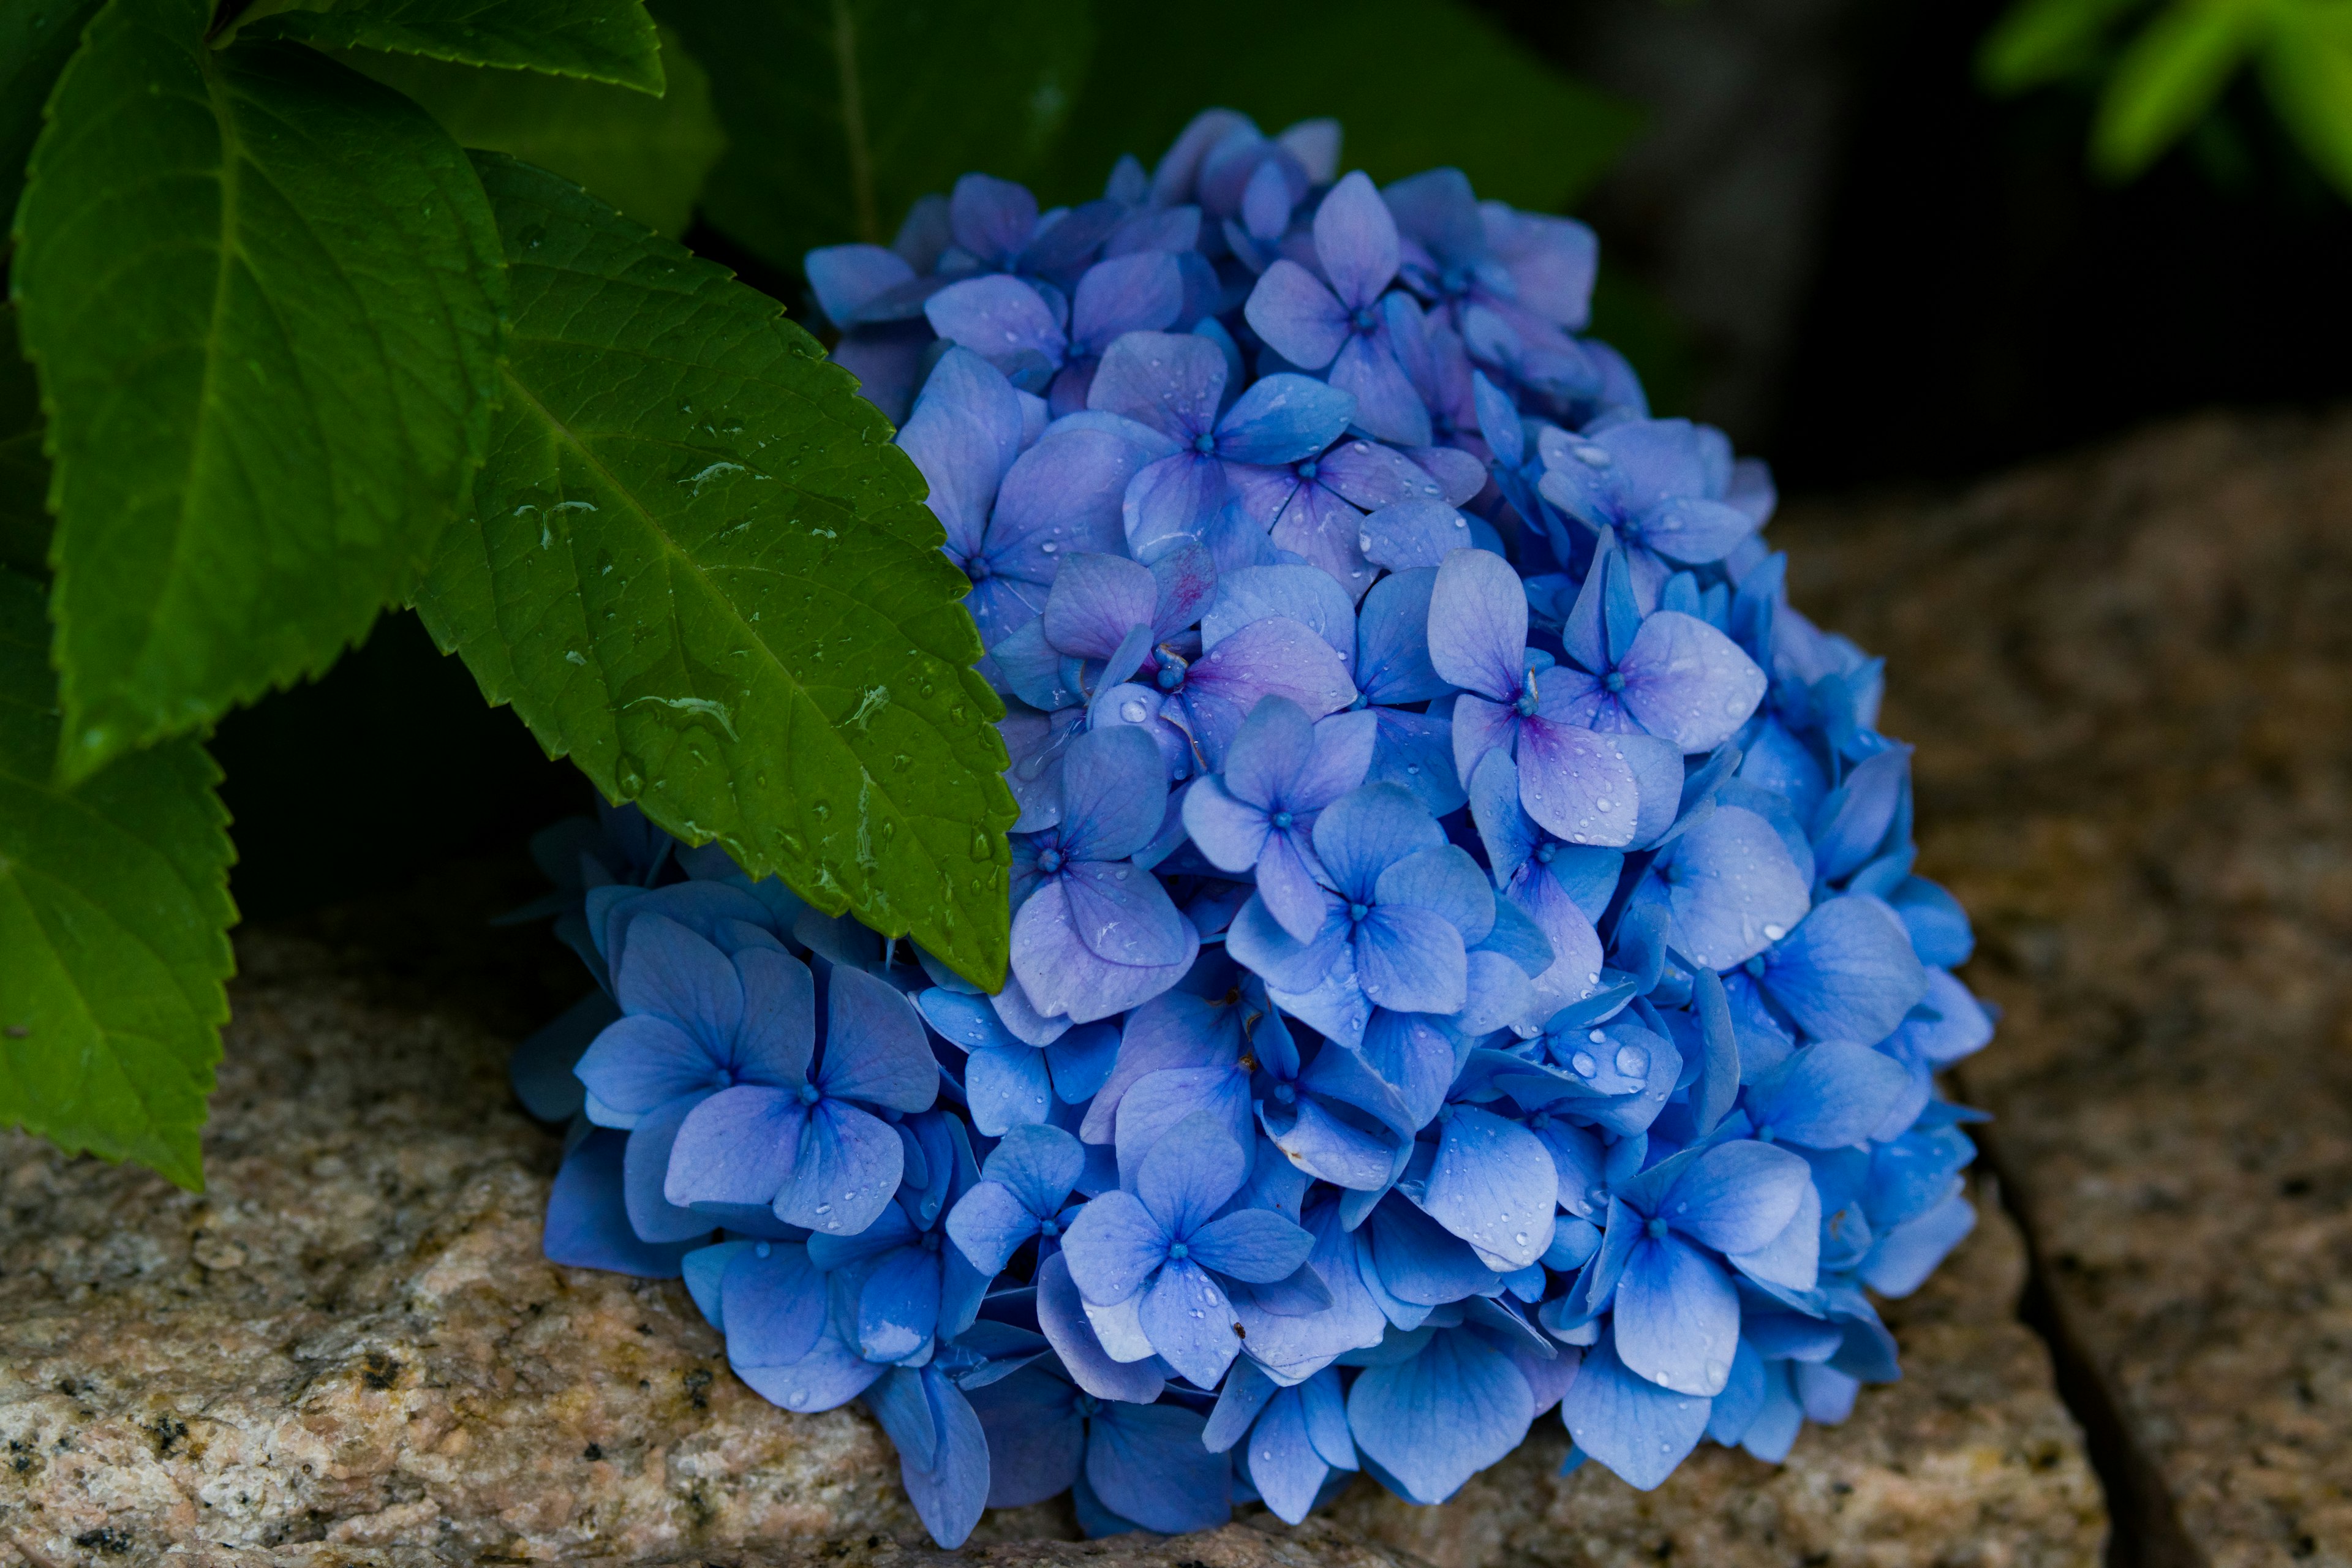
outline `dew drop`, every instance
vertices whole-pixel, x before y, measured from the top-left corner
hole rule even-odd
[[[1649,1054],[1643,1047],[1632,1045],[1621,1046],[1615,1055],[1615,1066],[1618,1073],[1629,1078],[1645,1075],[1649,1065]]]
[[[1146,718],[1147,710],[1142,701],[1139,700],[1130,700],[1120,706],[1120,715],[1128,723],[1141,723]]]
[[[1763,935],[1769,941],[1780,941],[1785,934],[1785,929],[1778,924],[1767,923],[1762,928]]]
[[[1589,1078],[1594,1075],[1597,1070],[1597,1062],[1590,1054],[1580,1051],[1572,1056],[1570,1066],[1580,1076]]]

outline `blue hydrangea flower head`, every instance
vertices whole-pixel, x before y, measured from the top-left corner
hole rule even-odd
[[[1361,1476],[1415,1503],[1440,1502],[1553,1418],[1586,1460],[1653,1489],[1704,1440],[1775,1462],[1900,1367],[1873,1300],[1914,1290],[1970,1229],[1969,1110],[1945,1098],[1938,1071],[1989,1044],[1993,1022],[1959,976],[1974,941],[1959,904],[1916,872],[1910,750],[1878,729],[1884,668],[1790,604],[1769,475],[1707,426],[1653,417],[1632,367],[1588,330],[1597,247],[1582,225],[1486,201],[1452,168],[1381,185],[1347,164],[1337,125],[1315,121],[1274,132],[1223,109],[1196,118],[1154,167],[1122,158],[1096,199],[1055,209],[983,173],[918,205],[891,247],[835,246],[806,258],[837,360],[894,419],[968,592],[1011,765],[1010,973],[993,993],[621,814],[548,841],[559,920],[599,988],[515,1057],[525,1104],[577,1128],[547,1211],[551,1258],[685,1281],[745,1384],[790,1412],[864,1404],[897,1448],[909,1500],[942,1545],[967,1540],[982,1511],[1067,1494],[1088,1533],[1209,1529],[1252,1498],[1295,1523]]]

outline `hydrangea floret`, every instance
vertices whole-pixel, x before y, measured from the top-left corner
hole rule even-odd
[[[586,958],[600,991],[518,1050],[516,1084],[534,1112],[575,1123],[545,1228],[556,1261],[684,1279],[747,1384],[793,1412],[864,1400],[897,1445],[908,1496],[937,1541],[961,1543],[984,1510],[1069,1494],[1088,1532],[1203,1529],[1253,1500],[1294,1522],[1363,1474],[1412,1502],[1440,1502],[1557,1411],[1584,1460],[1652,1489],[1704,1438],[1773,1460],[1898,1365],[1871,1298],[1913,1290],[1969,1229],[1968,1110],[1939,1097],[1935,1072],[1988,1043],[1990,1020],[1951,971],[1970,953],[1966,915],[1913,868],[1909,751],[1877,730],[1880,666],[1789,605],[1768,475],[1707,426],[1653,416],[1624,359],[1584,332],[1596,247],[1582,226],[1484,202],[1450,169],[1382,186],[1340,165],[1338,128],[1317,121],[1273,136],[1222,110],[1198,118],[1152,171],[1123,159],[1097,201],[1045,212],[1023,188],[974,174],[917,208],[895,243],[814,251],[806,268],[845,364],[902,426],[982,632],[1020,815],[1012,836],[1010,975],[994,994],[621,811],[545,838],[560,932]]]

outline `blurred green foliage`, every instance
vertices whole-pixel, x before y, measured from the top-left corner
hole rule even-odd
[[[2007,94],[2065,83],[2092,87],[2098,94],[2089,147],[2092,167],[2113,180],[2132,179],[2209,121],[2231,82],[2249,68],[2258,76],[2271,108],[2316,169],[2352,200],[2352,0],[2172,0],[2159,6],[2151,0],[2019,0],[1984,40],[1979,60],[1980,79],[1993,91]]]

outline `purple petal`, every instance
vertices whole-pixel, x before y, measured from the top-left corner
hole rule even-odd
[[[1442,264],[1479,260],[1486,242],[1480,211],[1467,177],[1458,169],[1440,167],[1386,185],[1381,194],[1401,231],[1428,248]]]
[[[1208,456],[1188,450],[1151,463],[1138,473],[1124,493],[1122,503],[1123,531],[1129,550],[1136,560],[1150,563],[1185,542],[1198,543],[1210,536],[1229,497],[1225,465]]]
[[[1109,344],[1088,395],[1088,408],[1125,416],[1186,447],[1213,428],[1227,374],[1223,356],[1214,344],[1196,335],[1143,331],[1128,333]]]
[[[1038,210],[1034,197],[1022,185],[978,174],[968,174],[958,179],[950,198],[950,222],[956,244],[988,264],[1003,266],[1027,244],[1037,225]]]
[[[1108,553],[1082,552],[1069,555],[1062,564],[1042,617],[1045,637],[1060,653],[1108,660],[1137,626],[1150,626],[1159,591],[1150,569],[1130,559]]]
[[[1382,508],[1362,520],[1363,552],[1370,561],[1396,572],[1438,568],[1453,551],[1469,546],[1471,537],[1466,518],[1453,507],[1436,500],[1409,500]]]
[[[1212,863],[1228,871],[1248,871],[1256,864],[1271,832],[1266,809],[1234,799],[1223,781],[1213,775],[1202,778],[1185,793],[1182,810],[1185,826],[1194,844]]]
[[[961,562],[969,559],[981,549],[1001,482],[1021,449],[1024,426],[1019,396],[997,369],[971,350],[951,348],[938,363],[897,439],[929,483],[929,505],[947,530],[950,552]]]
[[[1125,547],[1123,500],[1128,487],[1149,460],[1146,449],[1109,430],[1076,428],[1055,430],[1019,458],[1004,474],[981,556],[994,573],[1033,584],[1054,583],[1063,563],[1083,552],[1118,554]]]
[[[1074,927],[1089,952],[1112,964],[1126,967],[1150,967],[1172,964],[1198,939],[1171,901],[1157,877],[1123,863],[1087,861],[1069,866],[1064,877]]]
[[[1275,260],[1258,279],[1244,306],[1244,318],[1260,337],[1288,363],[1312,371],[1329,363],[1350,336],[1349,310],[1311,271],[1291,259]]]
[[[955,283],[929,298],[923,309],[934,331],[1007,372],[1026,354],[1035,354],[1051,366],[1058,366],[1067,353],[1067,340],[1052,307],[1029,285],[1007,274],[992,274]]]
[[[1396,222],[1368,176],[1357,170],[1339,181],[1320,203],[1312,226],[1318,258],[1343,306],[1351,310],[1371,305],[1393,280],[1399,266],[1399,237]]]
[[[1228,751],[1224,784],[1234,798],[1266,811],[1289,805],[1290,785],[1306,766],[1315,746],[1315,724],[1300,707],[1281,697],[1271,697],[1258,703],[1239,729]],[[1247,869],[1247,863],[1227,868]]]
[[[1160,331],[1175,325],[1183,301],[1183,281],[1174,258],[1160,250],[1149,250],[1097,263],[1081,278],[1075,293],[1071,336],[1086,351],[1098,354],[1121,334],[1138,331]]]
[[[904,258],[879,246],[854,244],[814,248],[803,257],[803,270],[821,310],[836,328],[845,328],[863,321],[863,308],[879,296],[914,281],[916,273]]]
[[[1312,837],[1318,854],[1339,893],[1358,902],[1371,902],[1378,878],[1389,866],[1419,850],[1442,847],[1446,842],[1443,829],[1412,795],[1391,784],[1360,787],[1339,799],[1317,820]]]
[[[1151,840],[1164,816],[1166,788],[1162,762],[1150,737],[1130,726],[1092,731],[1072,742],[1066,749],[1062,773],[1064,808],[1060,830],[1063,854],[1071,860],[1111,861],[1131,855]]]
[[[1442,917],[1427,910],[1405,907],[1378,907],[1356,928],[1355,960],[1361,990],[1375,1005],[1394,1011],[1452,1015],[1466,1003],[1466,953],[1460,931]]]
[[[1568,843],[1613,847],[1635,843],[1641,793],[1619,737],[1538,719],[1521,723],[1517,756],[1521,801],[1529,816],[1553,836]]]
[[[1352,668],[1355,653],[1355,606],[1347,591],[1324,571],[1299,565],[1251,566],[1223,575],[1216,584],[1216,594],[1201,622],[1203,649],[1213,649],[1231,635],[1255,623],[1279,617],[1294,621],[1315,632],[1333,650],[1344,671]]]
[[[1196,741],[1211,768],[1222,768],[1225,749],[1247,715],[1265,696],[1284,696],[1316,718],[1348,707],[1358,695],[1339,655],[1310,628],[1285,616],[1254,622],[1223,639],[1189,669],[1181,695]]]
[[[1456,929],[1468,945],[1485,941],[1495,922],[1495,906],[1492,886],[1474,858],[1459,847],[1450,843],[1406,855],[1384,868],[1374,881],[1375,899],[1382,907],[1411,906],[1434,912]]]
[[[1437,674],[1454,685],[1499,701],[1512,701],[1518,693],[1526,667],[1528,605],[1517,574],[1502,558],[1484,551],[1464,549],[1451,554],[1439,566],[1430,602],[1428,637],[1431,662]]]
[[[1663,501],[1642,519],[1641,540],[1651,550],[1671,561],[1695,566],[1721,560],[1756,531],[1756,523],[1748,514],[1723,502],[1690,497],[1675,497]]]
[[[1165,991],[1184,975],[1197,952],[1198,936],[1190,924],[1176,915],[1181,945],[1172,962],[1158,965],[1125,966],[1102,959],[1082,940],[1064,879],[1045,885],[1024,903],[1013,920],[1012,965],[1033,1005],[1051,1017],[1067,1016],[1073,1023],[1086,1023],[1123,1012]],[[1166,896],[1150,874],[1137,871],[1135,879],[1165,904]],[[1153,911],[1154,922],[1165,918]]]
[[[1645,618],[1620,668],[1625,682],[1622,700],[1645,729],[1679,745],[1686,754],[1711,751],[1738,731],[1761,700],[1768,683],[1762,671],[1727,637],[1696,617],[1663,610]]]
[[[1406,571],[1385,577],[1364,596],[1358,622],[1358,647],[1355,678],[1368,701],[1377,704],[1402,704],[1442,696],[1448,685],[1430,663],[1427,637],[1430,605],[1438,574],[1433,571]]]
[[[1459,784],[1451,752],[1453,727],[1447,719],[1384,707],[1372,710],[1379,728],[1372,764],[1366,782],[1389,784],[1406,790],[1433,816],[1443,816],[1459,808],[1467,799]]]
[[[1428,408],[1382,339],[1353,334],[1339,353],[1328,373],[1330,384],[1355,398],[1354,426],[1380,439],[1408,446],[1427,446],[1434,437]]]

